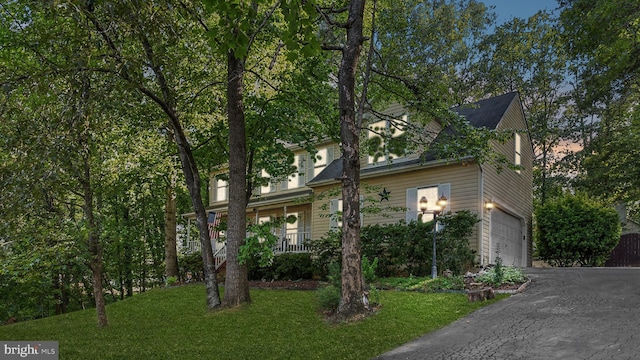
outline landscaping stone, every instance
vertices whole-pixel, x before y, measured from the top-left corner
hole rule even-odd
[[[469,290],[467,294],[468,294],[468,298],[469,302],[485,301],[486,300],[495,298],[495,294],[493,288],[488,287],[484,287],[486,288]]]

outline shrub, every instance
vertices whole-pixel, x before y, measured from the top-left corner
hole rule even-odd
[[[602,204],[580,196],[569,195],[549,202],[536,208],[535,217],[537,225],[536,242],[538,254],[544,260],[552,264],[560,266],[571,266],[577,263],[582,265],[601,266],[606,260],[619,241],[621,232],[621,227],[617,212],[612,208],[606,207]]]
[[[178,259],[180,277],[185,280],[189,271],[192,275],[192,279],[196,281],[200,281],[204,279],[203,271],[204,267],[201,252],[193,252],[195,253],[184,254],[180,255]]]
[[[274,257],[271,265],[266,267],[261,267],[257,259],[246,259],[249,275],[249,279],[254,280],[260,280],[264,279],[271,280],[286,280],[309,279],[313,278],[313,263],[311,259],[311,254],[307,253],[284,253]]]
[[[312,254],[314,271],[319,277],[324,278],[329,274],[329,265],[333,262],[341,262],[341,233],[338,231],[329,231],[326,236],[316,240],[310,241],[308,246]]]
[[[497,256],[496,261],[495,268],[493,268],[494,272],[494,275],[493,280],[496,285],[500,285],[503,283],[504,279],[504,269],[501,257]]]
[[[433,222],[425,223],[414,221],[408,223],[402,222],[394,224],[364,226],[361,231],[362,252],[363,258],[378,259],[375,275],[379,277],[405,276],[409,275],[424,276],[431,273],[432,246],[433,236]],[[472,267],[475,259],[475,252],[469,248],[468,237],[472,233],[474,225],[479,221],[478,216],[466,210],[451,214],[444,215],[439,218],[439,222],[443,225],[443,229],[437,233],[437,266],[441,269],[451,269],[454,273],[459,274]],[[319,240],[312,241],[310,245],[316,270],[322,277],[328,273],[328,264],[335,261],[341,262],[340,232],[332,231]]]
[[[475,253],[469,246],[469,237],[473,232],[473,228],[480,220],[477,215],[467,210],[463,210],[452,215],[448,214],[441,217],[440,221],[444,227],[440,235],[437,246],[438,269],[450,269],[456,274],[461,274],[474,267]]]
[[[376,279],[376,271],[378,263],[378,258],[376,258],[371,262],[366,256],[362,256],[362,268],[363,276],[365,283],[371,283],[375,281]]]
[[[318,300],[318,304],[321,309],[328,312],[335,312],[339,305],[341,295],[340,292],[340,288],[333,285],[328,285],[324,287],[316,290]]]
[[[379,259],[376,275],[382,277],[414,275],[419,276],[424,276],[431,273],[431,269],[433,233],[433,222],[425,223],[414,221],[408,223],[401,222],[397,224],[364,226],[362,230],[362,252],[366,257]],[[439,269],[451,269],[454,273],[459,274],[472,267],[475,259],[475,252],[469,248],[468,237],[472,232],[474,225],[479,221],[478,216],[466,210],[451,214],[444,215],[439,218],[439,222],[444,227],[436,234],[437,265]]]
[[[310,253],[286,253],[276,256],[274,259],[274,276],[282,280],[312,279],[313,275],[313,265]]]
[[[170,276],[166,278],[165,282],[165,286],[174,286],[178,279],[174,276]]]
[[[475,281],[481,283],[488,285],[495,286],[499,286],[505,284],[517,284],[526,282],[526,277],[520,268],[507,266],[502,266],[501,270],[497,271],[497,266],[490,269],[475,278]]]

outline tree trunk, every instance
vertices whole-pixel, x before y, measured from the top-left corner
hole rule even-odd
[[[172,168],[169,183],[166,188],[166,194],[164,214],[165,214],[165,277],[178,277],[177,245],[176,234],[176,215],[177,209],[175,189],[175,178]]]
[[[196,217],[196,224],[198,229],[204,268],[205,285],[207,294],[207,303],[208,309],[212,310],[221,304],[217,283],[215,266],[208,228],[206,211],[202,200],[200,187],[201,183],[196,163],[186,138],[178,121],[172,121],[177,146],[178,144],[179,153],[187,185]]]
[[[105,327],[108,325],[106,311],[106,304],[103,292],[102,275],[103,263],[102,265],[103,252],[96,229],[93,207],[93,197],[90,179],[89,161],[85,158],[85,179],[83,183],[84,206],[83,208],[85,217],[87,222],[88,232],[88,243],[90,258],[89,266],[92,272],[93,293],[97,314],[98,323],[100,327]]]
[[[92,272],[92,277],[93,293],[96,309],[98,323],[100,327],[105,327],[108,325],[106,312],[106,304],[103,292],[102,278],[103,262],[103,250],[101,246],[94,214],[94,200],[92,180],[91,161],[91,151],[90,136],[91,128],[89,111],[90,85],[90,80],[84,75],[81,80],[81,92],[76,116],[77,122],[80,126],[78,130],[78,145],[80,150],[81,168],[77,175],[80,184],[82,189],[82,194],[84,203],[82,207],[88,233],[87,242],[90,257],[89,266]]]
[[[366,312],[363,301],[364,287],[361,265],[360,238],[360,199],[359,195],[360,175],[359,144],[359,128],[357,124],[355,113],[355,75],[363,41],[363,28],[364,0],[353,0],[350,5],[347,32],[347,40],[342,52],[342,59],[339,72],[339,99],[343,163],[342,184],[343,214],[342,247],[342,279],[341,298],[338,309],[338,317],[348,319]]]
[[[190,145],[184,133],[176,107],[176,98],[164,75],[163,68],[155,62],[156,57],[150,43],[146,37],[142,35],[141,42],[159,85],[162,97],[143,87],[138,88],[142,93],[148,96],[159,105],[168,117],[173,133],[174,140],[178,148],[178,152],[186,182],[196,217],[196,223],[199,233],[199,238],[201,244],[207,301],[207,305],[210,310],[219,306],[221,302],[216,277],[216,271],[207,223],[206,209],[203,203],[201,191],[201,181],[195,159]]]
[[[227,239],[227,255],[224,306],[232,307],[251,301],[249,291],[247,266],[238,263],[238,253],[240,248],[244,243],[246,235],[246,170],[247,166],[246,153],[246,135],[243,102],[243,83],[244,61],[235,57],[233,51],[228,52],[228,85],[227,89],[229,125],[229,201]]]

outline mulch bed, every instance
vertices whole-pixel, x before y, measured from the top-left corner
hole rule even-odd
[[[268,289],[291,290],[316,290],[321,286],[322,282],[315,280],[296,280],[292,281],[249,281],[249,287],[256,289]]]

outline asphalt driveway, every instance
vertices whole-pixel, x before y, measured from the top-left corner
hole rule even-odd
[[[444,359],[448,360],[463,359],[537,359],[640,359],[640,268],[554,268],[548,269],[528,268],[524,271],[533,281],[526,291],[484,308],[437,331],[424,336],[382,355],[379,359]]]

